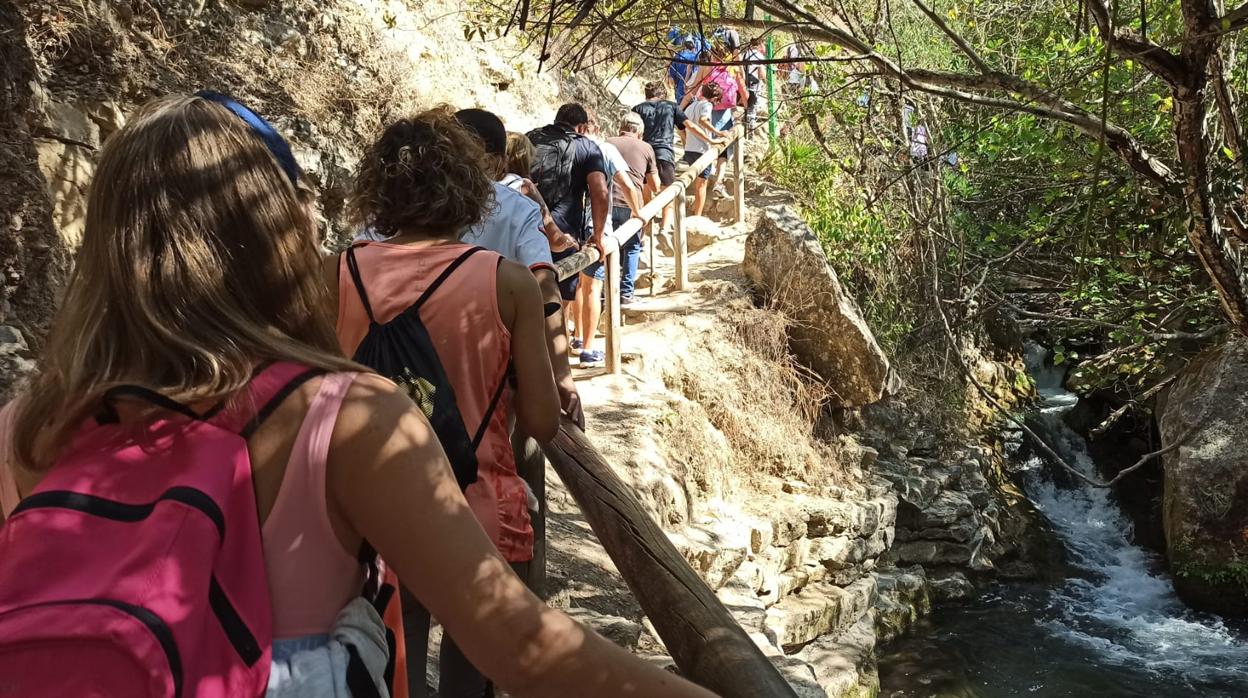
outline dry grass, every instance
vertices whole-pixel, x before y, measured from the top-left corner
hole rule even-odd
[[[731,468],[718,463],[711,466],[741,475],[745,480],[757,472],[811,482],[839,481],[845,478],[832,448],[814,439],[813,426],[825,395],[814,382],[808,381],[788,351],[784,317],[776,313],[735,302],[717,316],[715,324],[694,338],[695,346],[665,376],[668,387],[700,405],[711,425],[724,435],[733,454]],[[684,451],[698,451],[695,434],[671,434],[674,439],[688,438],[690,442],[674,441]],[[722,461],[724,454],[711,452],[705,456]],[[700,469],[697,464],[690,464],[694,473]]]

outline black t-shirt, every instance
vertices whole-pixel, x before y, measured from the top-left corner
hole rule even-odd
[[[645,125],[643,140],[654,148],[656,159],[675,163],[673,144],[675,128],[685,128],[686,116],[674,102],[666,100],[654,100],[644,102],[634,107],[633,111],[641,117]]]
[[[573,141],[574,148],[571,185],[566,196],[559,202],[550,206],[551,216],[560,229],[581,241],[589,239],[585,211],[588,188],[587,179],[591,173],[597,172],[605,174],[606,170],[602,153],[597,144],[589,138],[577,136]]]

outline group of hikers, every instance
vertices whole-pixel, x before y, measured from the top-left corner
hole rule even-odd
[[[425,665],[432,618],[442,626],[438,696],[480,698],[501,689],[521,695],[706,696],[710,693],[621,649],[544,604],[525,584],[535,545],[530,513],[539,504],[520,471],[559,430],[561,416],[585,426],[568,353],[591,365],[603,357],[594,347],[604,281],[601,261],[561,282],[554,264],[582,248],[597,247],[675,177],[678,132],[689,163],[729,137],[734,106],[721,73],[706,65],[682,84],[691,91],[670,102],[664,82],[646,85],[646,100],[622,117],[610,138],[585,106],[565,103],[546,127],[520,135],[487,110],[438,107],[389,123],[359,160],[349,207],[359,234],[348,250],[323,258],[313,191],[283,137],[260,115],[227,95],[209,91],[160,98],[140,108],[104,145],[91,187],[82,245],[33,375],[0,416],[0,670],[12,695],[426,696]],[[621,244],[623,303],[632,300],[642,242],[639,233]],[[693,213],[701,213],[707,186],[720,162],[701,173]]]

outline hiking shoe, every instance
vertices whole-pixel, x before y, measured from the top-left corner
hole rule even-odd
[[[572,349],[578,351],[583,348],[583,342],[578,338],[573,337],[570,341],[570,345]]]
[[[723,184],[715,186],[713,194],[717,197],[722,198],[729,198],[733,195],[727,191]]]
[[[600,350],[595,350],[591,351],[582,351],[579,356],[580,365],[584,366],[588,366],[600,364],[605,361],[605,353]]]
[[[620,303],[622,307],[630,306],[634,304],[636,300],[634,296],[622,296],[620,299]]]

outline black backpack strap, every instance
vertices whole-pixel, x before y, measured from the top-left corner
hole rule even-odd
[[[484,251],[484,247],[473,247],[466,251],[450,263],[441,273],[418,298],[411,308],[418,310],[433,294],[469,257],[478,252]],[[370,320],[372,319],[371,310],[370,312]]]
[[[471,444],[474,452],[480,444],[483,439],[493,415],[499,402],[510,377],[513,373],[512,365],[509,363],[505,372],[488,406],[482,421],[472,440]]]
[[[125,397],[139,399],[160,408],[183,415],[193,420],[201,420],[205,418],[186,405],[176,401],[156,391],[137,385],[119,385],[107,390],[102,397],[102,406],[97,420],[101,423],[117,423],[120,419],[112,403],[117,399]]]
[[[355,248],[353,245],[345,252],[348,269],[352,277],[358,295],[369,319],[372,324],[376,322],[359,270],[357,261],[355,255]]]
[[[365,582],[360,595],[372,604],[379,615],[384,619],[386,611],[397,590],[393,585],[384,582],[381,574],[378,554],[367,540],[362,540],[357,559],[365,570]],[[392,687],[396,668],[397,636],[388,626],[385,630],[389,654],[389,659],[384,671],[384,680],[386,685]],[[353,695],[370,696],[375,695],[371,688],[364,693],[356,693],[357,688],[350,683],[354,680],[360,683],[360,687],[364,688],[364,682],[359,675],[364,663],[359,662],[359,666],[354,668],[349,663],[348,670],[348,683]],[[367,686],[372,686],[372,678],[365,669],[362,676],[369,681]],[[356,662],[358,658],[353,657],[351,661]],[[354,655],[353,648],[348,648]],[[353,679],[353,673],[358,675]]]
[[[381,694],[376,685],[368,669],[359,655],[357,648],[352,644],[344,642],[344,646],[348,653],[348,664],[346,672],[346,681],[350,694],[355,698],[381,698]]]
[[[295,376],[279,389],[256,413],[244,426],[239,433],[245,439],[249,439],[254,433],[276,410],[284,400],[288,398],[291,394],[309,380],[326,372],[322,369],[316,368],[309,368]]]

